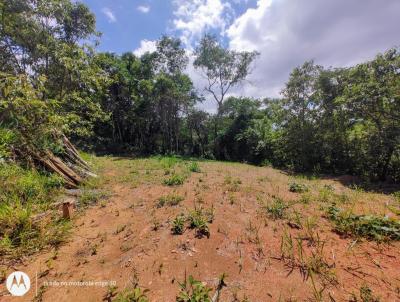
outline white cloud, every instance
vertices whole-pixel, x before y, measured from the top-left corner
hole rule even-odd
[[[211,29],[215,29],[219,30],[223,33],[228,23],[232,9],[229,2],[224,2],[221,0],[173,0],[173,4],[176,9],[174,13],[173,25],[173,29],[179,31],[181,34],[181,41],[190,48],[196,39],[200,37],[204,32]]]
[[[146,40],[142,40],[139,47],[133,51],[134,54],[139,57],[146,53],[147,52],[152,52],[156,51],[156,41]]]
[[[109,23],[114,23],[118,20],[117,19],[115,15],[110,8],[106,7],[104,7],[102,8],[102,12],[107,18]]]
[[[267,96],[278,96],[292,69],[310,59],[314,59],[316,63],[326,66],[342,67],[352,65],[373,58],[376,54],[399,44],[398,37],[400,1],[396,0],[387,0],[384,5],[378,0],[353,1],[343,0],[328,0],[324,1],[316,0],[299,1],[283,0],[258,0],[256,8],[250,8],[233,22],[226,32],[230,42],[230,48],[237,50],[258,50],[261,54],[249,79],[252,84],[247,84],[240,88],[234,90],[236,94],[258,97]]]
[[[137,7],[137,10],[141,12],[142,13],[146,14],[150,12],[151,8],[150,6],[146,5],[141,5]]]

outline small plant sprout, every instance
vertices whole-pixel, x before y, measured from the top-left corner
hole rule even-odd
[[[172,222],[172,226],[171,230],[172,234],[177,235],[182,235],[185,229],[185,222],[186,220],[183,214],[181,214],[177,216],[176,217]]]
[[[190,275],[187,281],[185,276],[184,282],[179,284],[181,288],[180,292],[176,298],[176,302],[212,302],[212,299],[210,297],[210,293],[212,289],[208,287],[201,282],[195,279]]]

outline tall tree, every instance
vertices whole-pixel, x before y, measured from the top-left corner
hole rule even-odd
[[[208,34],[206,34],[201,40],[198,46],[195,50],[195,58],[194,67],[202,72],[207,81],[207,84],[204,89],[211,94],[217,104],[218,115],[219,115],[227,93],[232,88],[238,85],[244,81],[251,71],[251,64],[259,54],[257,51],[250,52],[246,51],[239,52],[222,47],[215,36]]]

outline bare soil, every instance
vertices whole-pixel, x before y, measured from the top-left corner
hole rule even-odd
[[[162,184],[169,172],[158,164],[159,159],[127,159],[106,157],[96,159],[102,178],[99,187],[110,195],[107,201],[100,202],[75,216],[73,229],[68,241],[56,250],[48,250],[21,260],[7,267],[7,274],[17,269],[25,272],[31,277],[32,287],[28,294],[23,297],[7,297],[4,282],[0,288],[0,301],[32,301],[37,293],[36,301],[102,301],[110,289],[106,286],[82,286],[52,285],[44,286],[45,282],[80,281],[115,281],[118,292],[137,282],[141,288],[148,289],[147,295],[150,301],[167,302],[174,301],[180,289],[179,284],[189,275],[215,289],[220,275],[225,272],[227,286],[223,289],[220,301],[243,301],[246,296],[250,301],[361,301],[360,288],[367,286],[380,301],[400,301],[400,246],[399,242],[377,243],[358,238],[344,238],[333,231],[333,225],[325,216],[326,202],[320,200],[320,189],[329,184],[337,194],[345,194],[351,200],[342,206],[350,208],[355,212],[394,215],[386,206],[394,201],[390,195],[368,193],[349,189],[334,179],[314,180],[294,178],[278,170],[266,167],[256,167],[244,164],[213,162],[199,162],[201,173],[190,173],[184,184],[172,187]],[[172,235],[171,222],[180,213],[186,214],[196,207],[214,208],[214,221],[209,224],[210,236],[196,237],[196,230],[187,229],[182,235]],[[273,220],[262,205],[278,197],[290,204],[285,218]],[[289,183],[295,180],[307,184],[311,189],[311,203],[300,202],[301,198],[308,195],[289,192]],[[178,206],[157,207],[157,199],[173,191],[185,198]],[[295,242],[293,260],[288,255],[289,251],[282,247],[282,242],[288,242],[289,237]],[[297,242],[301,242],[305,260],[301,263],[298,251]],[[306,263],[315,268],[312,274],[300,264]]]

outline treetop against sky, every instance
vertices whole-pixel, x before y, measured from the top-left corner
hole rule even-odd
[[[253,72],[246,83],[232,91],[233,94],[257,97],[278,96],[291,70],[305,61],[313,59],[316,63],[326,66],[349,66],[373,58],[377,53],[399,45],[397,29],[400,25],[400,2],[396,0],[381,1],[377,0],[356,1],[340,0],[321,1],[317,0],[298,1],[282,0],[175,0],[170,1],[160,0],[83,0],[97,16],[97,29],[103,33],[98,50],[120,53],[131,51],[138,55],[155,49],[155,42],[163,34],[173,35],[181,38],[188,52],[193,50],[199,39],[206,32],[216,33],[226,45],[235,50],[255,50],[261,53]],[[188,71],[196,86],[200,89],[204,86],[195,70],[189,64]],[[202,105],[208,110],[215,109],[213,101]]]

